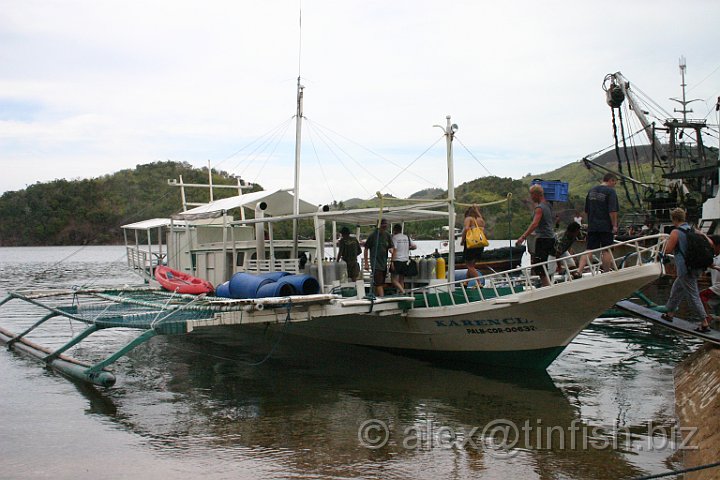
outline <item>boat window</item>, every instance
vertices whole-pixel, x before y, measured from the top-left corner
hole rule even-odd
[[[236,262],[236,266],[240,266],[244,265],[245,256],[245,252],[237,252]]]

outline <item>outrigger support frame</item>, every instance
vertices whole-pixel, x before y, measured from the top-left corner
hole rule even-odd
[[[80,342],[87,337],[100,329],[95,325],[91,325],[78,335],[65,344],[43,359],[46,363],[50,363],[55,359],[59,357],[59,355],[63,353]]]
[[[100,373],[103,369],[116,361],[121,357],[125,355],[141,344],[149,340],[158,334],[154,329],[149,329],[144,332],[111,356],[89,368],[86,372],[87,375],[95,375]]]
[[[162,321],[181,310],[176,308],[167,308],[165,316],[159,319],[159,314],[153,315],[154,319],[141,334],[119,350],[105,359],[93,365],[88,364],[62,354],[92,334],[100,330],[122,326],[118,317],[102,317],[98,315],[92,321],[79,315],[79,307],[75,305],[59,307],[54,307],[43,303],[30,296],[12,292],[0,302],[0,307],[12,299],[19,299],[49,311],[34,324],[17,335],[0,327],[0,341],[5,342],[8,349],[28,354],[39,359],[47,366],[73,379],[104,387],[111,387],[116,381],[115,376],[105,368],[137,347],[159,334],[171,334],[184,333],[187,329]],[[60,347],[54,350],[37,344],[25,338],[25,336],[49,320],[56,317],[62,317],[82,322],[88,325],[82,332]],[[138,325],[127,324],[131,328],[143,328]]]

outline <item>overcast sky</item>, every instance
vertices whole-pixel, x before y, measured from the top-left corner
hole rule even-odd
[[[294,138],[295,87],[299,70],[305,87],[301,196],[314,204],[373,195],[377,190],[403,197],[423,188],[447,186],[444,143],[438,127],[449,113],[460,128],[456,145],[456,184],[489,174],[514,177],[551,170],[612,144],[611,117],[601,87],[605,74],[619,71],[670,112],[675,107],[667,98],[680,96],[678,57],[687,57],[688,97],[703,100],[692,104],[696,116],[717,124],[713,107],[720,92],[720,0],[536,1],[338,1],[314,0],[216,1],[0,0],[0,192],[21,189],[36,182],[94,177],[143,164],[167,159],[223,169],[271,189],[291,187]],[[302,5],[302,35],[298,30]]]

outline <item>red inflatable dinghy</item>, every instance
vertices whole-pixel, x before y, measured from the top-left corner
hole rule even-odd
[[[214,289],[213,285],[209,282],[182,272],[177,271],[165,266],[160,265],[155,268],[155,277],[162,287],[169,291],[185,294],[199,294],[212,293]]]

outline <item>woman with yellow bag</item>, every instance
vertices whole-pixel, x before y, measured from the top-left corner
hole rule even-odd
[[[487,239],[484,233],[485,222],[477,205],[474,205],[466,209],[465,213],[461,244],[464,246],[463,255],[464,261],[467,268],[467,278],[479,277],[476,267],[476,264],[488,243]]]

